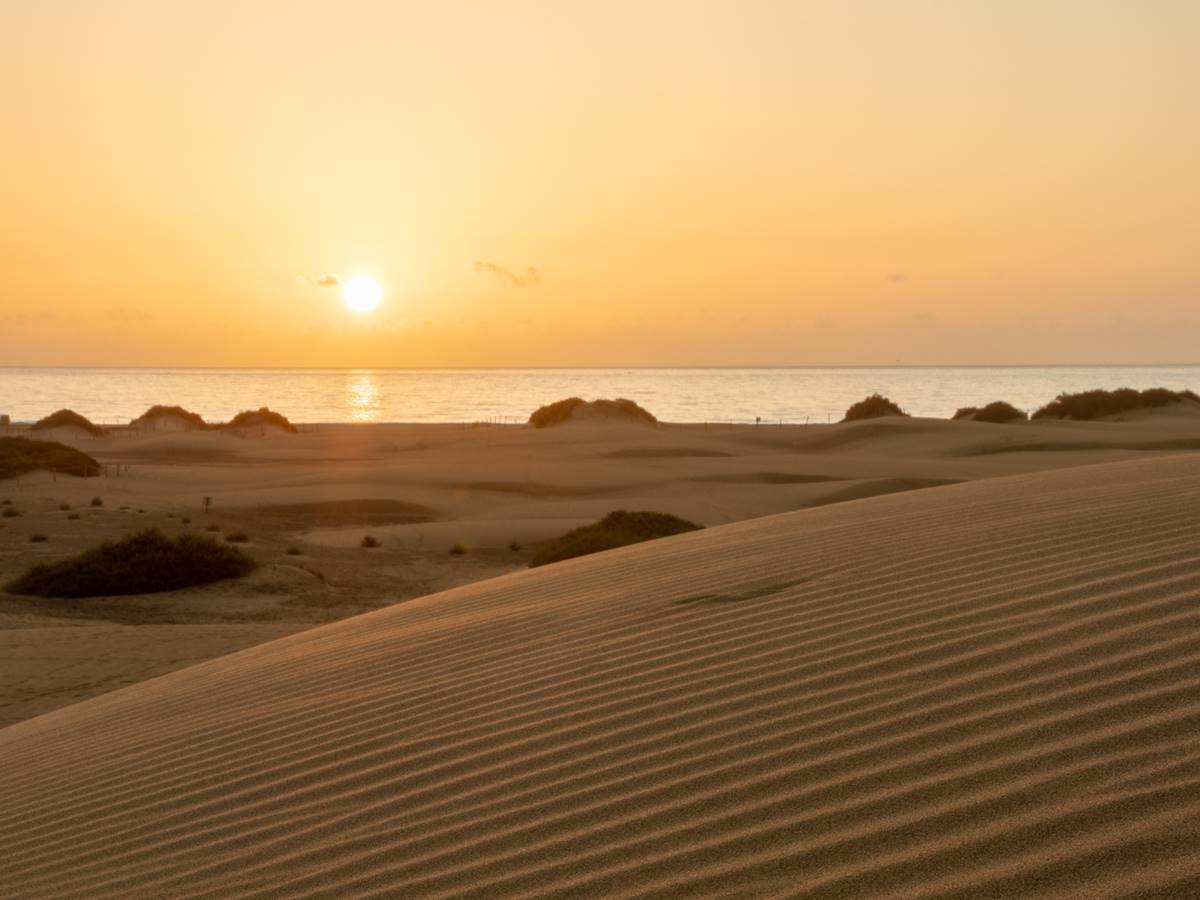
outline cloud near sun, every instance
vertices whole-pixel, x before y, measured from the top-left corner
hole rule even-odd
[[[488,273],[492,275],[504,285],[522,288],[541,284],[542,278],[538,270],[529,266],[523,276],[495,263],[484,261],[475,261],[474,270],[478,273]]]

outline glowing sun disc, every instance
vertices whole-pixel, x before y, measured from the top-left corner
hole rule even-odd
[[[342,291],[343,302],[350,311],[360,314],[372,311],[379,305],[383,292],[378,282],[368,276],[357,276],[346,282]]]

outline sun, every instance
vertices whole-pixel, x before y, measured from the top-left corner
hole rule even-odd
[[[376,280],[369,276],[356,276],[346,282],[342,290],[342,296],[345,306],[351,311],[357,314],[364,314],[372,311],[379,305],[382,295],[382,288]]]

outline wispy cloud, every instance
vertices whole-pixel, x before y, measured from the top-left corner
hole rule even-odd
[[[473,268],[477,273],[490,274],[506,286],[522,288],[537,285],[542,282],[542,277],[536,268],[528,267],[523,275],[510,270],[493,262],[481,261],[476,261]]]
[[[341,280],[338,275],[330,273],[323,273],[316,275],[307,274],[296,276],[296,282],[301,285],[321,287],[335,287],[339,285]]]

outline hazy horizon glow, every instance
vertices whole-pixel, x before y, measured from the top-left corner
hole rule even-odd
[[[1,365],[349,366],[354,367],[954,364],[1191,362],[1200,313],[1200,120],[1200,4],[1188,2],[890,2],[514,4],[73,2],[50,1],[0,8],[0,106],[6,125],[0,169]],[[341,298],[346,279],[367,272],[382,285],[386,301],[368,315],[354,315]]]

